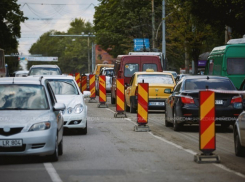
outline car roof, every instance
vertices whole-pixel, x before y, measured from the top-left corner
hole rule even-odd
[[[147,74],[153,74],[166,75],[171,75],[172,77],[172,74],[171,73],[163,72],[149,72],[143,71],[145,72],[136,72],[134,73],[138,75]]]
[[[74,79],[74,77],[70,75],[42,75],[43,79]],[[27,76],[30,77],[40,77],[40,75],[30,75],[32,76]]]
[[[41,76],[37,77],[8,77],[0,78],[0,84],[35,84],[40,85]]]
[[[164,71],[162,72],[169,73],[178,73],[175,71]]]
[[[26,70],[21,70],[13,72],[16,74],[23,73],[28,73],[30,71]]]
[[[38,67],[43,68],[47,68],[45,67],[50,68],[60,68],[56,65],[32,65],[31,69],[32,68],[37,68]]]
[[[208,79],[206,78],[211,79],[224,79],[229,80],[229,78],[227,77],[220,76],[206,75],[187,75],[181,79],[186,79],[184,80],[189,79]]]

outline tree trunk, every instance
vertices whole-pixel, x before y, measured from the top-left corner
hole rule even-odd
[[[185,73],[188,74],[189,74],[189,54],[187,46],[188,41],[185,40]]]

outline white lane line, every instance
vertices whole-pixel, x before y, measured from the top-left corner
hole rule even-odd
[[[55,169],[51,163],[44,163],[44,165],[46,169],[52,180],[52,182],[62,182],[62,181]]]
[[[167,140],[161,137],[155,135],[151,132],[148,132],[150,135],[160,140],[173,146],[177,148],[185,151],[190,154],[194,155],[198,154],[197,153],[189,149],[185,149],[181,146]],[[245,175],[236,171],[232,170],[221,164],[213,164],[213,165],[222,169],[226,171],[234,174],[243,178],[245,178]],[[129,118],[125,118],[125,120],[127,120],[131,122],[134,122]]]
[[[116,112],[108,108],[105,109],[113,113],[117,113]]]

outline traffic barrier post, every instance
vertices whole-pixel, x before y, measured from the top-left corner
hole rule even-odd
[[[87,88],[87,76],[86,75],[82,75],[81,80],[81,92],[83,93]]]
[[[80,89],[81,84],[81,80],[80,73],[75,73],[75,79],[78,86]]]
[[[116,82],[116,114],[115,112],[114,117],[119,117],[117,116],[123,117],[127,117],[125,111],[125,92],[124,79],[117,79]]]
[[[99,78],[99,100],[100,104],[99,102],[98,107],[108,107],[106,103],[107,99],[106,94],[106,76],[104,75],[100,75]]]
[[[95,91],[95,76],[96,75],[92,74],[90,75],[89,76],[89,87],[91,94],[89,102],[93,102],[91,101],[97,102],[95,100],[96,96]]]
[[[194,157],[194,161],[198,163],[216,162],[218,163],[220,162],[220,158],[219,156],[214,154],[213,151],[217,150],[216,149],[216,145],[215,124],[215,93],[216,92],[207,90],[205,91],[199,91],[200,111],[199,134],[199,148],[202,153],[200,154],[196,154]]]
[[[138,83],[138,97],[137,114],[137,124],[134,128],[134,130],[138,132],[139,131],[150,131],[150,129],[148,125],[147,126],[148,120],[148,108],[149,90],[149,84],[147,83]]]

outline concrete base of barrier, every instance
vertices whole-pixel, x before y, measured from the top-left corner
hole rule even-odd
[[[91,99],[87,102],[92,103],[96,103],[98,102],[94,99],[96,98],[89,98]]]
[[[219,155],[213,154],[214,153],[207,154],[201,153],[203,154],[196,154],[194,157],[194,161],[198,163],[220,163],[220,159]]]
[[[118,112],[114,114],[114,117],[117,118],[126,118],[127,117],[126,113],[122,112]]]
[[[100,108],[108,108],[108,105],[104,103],[100,103],[100,105],[99,103],[97,107]]]
[[[137,132],[150,132],[151,131],[149,126],[147,125],[135,125],[134,127],[134,131]]]

